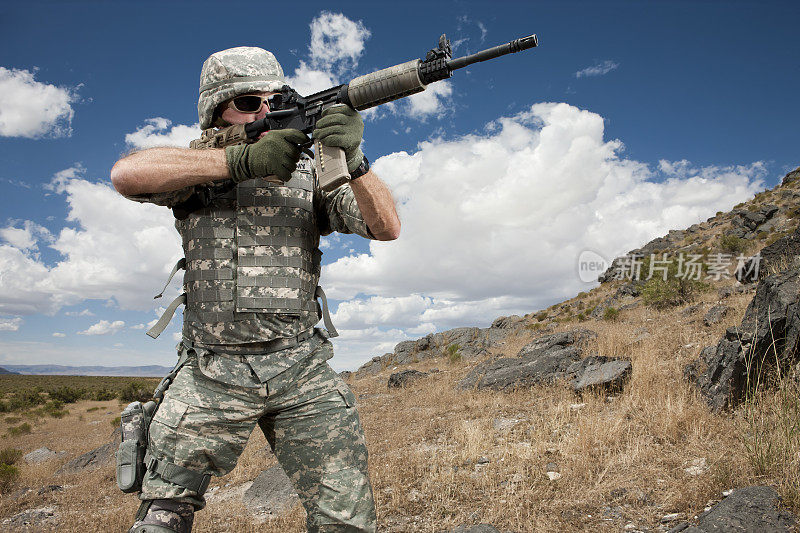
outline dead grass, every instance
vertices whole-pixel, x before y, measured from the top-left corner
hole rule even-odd
[[[666,513],[679,512],[691,517],[726,489],[758,483],[778,486],[796,513],[800,508],[796,492],[800,446],[791,445],[769,463],[754,461],[748,435],[779,441],[780,418],[791,423],[768,392],[732,415],[714,416],[683,378],[683,366],[695,358],[703,346],[715,343],[727,327],[739,322],[751,295],[736,295],[725,301],[734,308],[721,323],[709,328],[702,325],[702,314],[715,303],[713,292],[702,294],[699,310],[687,317],[678,309],[657,312],[646,307],[622,311],[618,320],[562,323],[557,328],[587,327],[599,333],[590,349],[602,355],[630,357],[634,371],[621,395],[588,394],[578,398],[563,384],[500,393],[458,390],[454,385],[474,363],[448,363],[444,357],[413,366],[422,370],[437,367],[440,371],[406,389],[387,390],[386,383],[391,367],[376,376],[353,381],[370,452],[370,470],[383,532],[442,531],[463,523],[487,522],[511,531],[618,531],[629,521],[640,527],[654,527]],[[0,494],[0,520],[24,509],[53,505],[58,508],[58,531],[121,531],[128,527],[138,501],[117,491],[112,467],[82,475],[53,477],[55,470],[68,459],[106,443],[121,406],[116,401],[71,403],[68,417],[35,421],[31,434],[4,438],[4,445],[27,452],[42,446],[68,451],[67,456],[36,466],[20,464],[21,480],[6,494]],[[286,515],[263,524],[254,522],[236,497],[213,504],[197,515],[196,532],[243,531],[303,532],[305,514],[299,505]],[[212,482],[212,491],[225,491],[251,480],[275,461],[262,434],[256,429],[234,472]],[[521,329],[494,351],[511,357],[542,331]],[[705,459],[709,471],[693,477],[684,470],[696,459]],[[646,328],[651,336],[634,343],[636,328]],[[519,421],[497,430],[494,421],[499,418]],[[556,467],[562,478],[551,482],[545,471]],[[38,493],[40,487],[61,484],[64,490]],[[33,489],[22,497],[13,497],[23,486]],[[9,423],[0,419],[0,434],[6,434]]]

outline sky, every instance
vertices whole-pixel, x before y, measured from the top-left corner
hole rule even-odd
[[[162,299],[153,300],[182,251],[169,209],[129,201],[112,190],[108,174],[115,161],[130,151],[157,146],[185,146],[199,134],[196,104],[200,67],[212,52],[236,46],[260,46],[276,54],[290,84],[304,95],[346,82],[357,76],[423,56],[446,33],[457,57],[535,33],[540,47],[456,71],[451,79],[430,85],[424,93],[365,112],[364,152],[393,193],[403,227],[399,240],[379,243],[340,233],[322,239],[324,286],[338,331],[332,367],[352,370],[402,341],[461,326],[488,327],[496,317],[539,310],[597,284],[580,279],[577,258],[587,250],[611,259],[673,229],[686,228],[774,186],[800,163],[800,48],[796,32],[800,3],[771,1],[421,2],[259,3],[247,2],[52,2],[0,3],[0,364],[127,365],[173,364],[180,333],[181,312],[157,341],[143,333],[180,289],[180,279],[173,282]]]

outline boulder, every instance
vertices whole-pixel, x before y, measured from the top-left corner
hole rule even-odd
[[[796,519],[787,511],[780,508],[780,496],[771,488],[764,486],[754,486],[736,490],[698,518],[697,525],[693,526],[685,522],[670,529],[670,533],[754,532],[763,533],[780,533],[795,531]]]
[[[24,510],[13,515],[2,522],[5,531],[41,531],[53,528],[56,524],[56,520],[58,516],[56,507],[49,506]]]
[[[574,376],[570,384],[575,392],[581,392],[592,389],[603,389],[611,391],[620,390],[631,372],[631,363],[627,360],[593,355],[575,362],[568,367],[566,373],[569,375]]]
[[[114,462],[116,453],[121,439],[120,432],[120,428],[116,428],[112,434],[113,441],[109,443],[83,454],[69,461],[56,471],[54,475],[73,474],[93,470],[110,465]]]
[[[242,501],[247,509],[257,518],[263,520],[287,511],[299,502],[299,498],[290,480],[280,465],[274,465],[258,475],[251,485],[244,493]]]
[[[776,359],[781,366],[788,366],[795,363],[798,358],[798,346],[800,342],[800,268],[795,268],[766,278],[759,282],[753,299],[746,310],[740,326],[729,328],[717,345],[704,348],[701,352],[699,359],[687,366],[685,372],[686,376],[696,383],[710,405],[716,411],[735,405],[745,396],[747,384],[753,386],[766,378],[771,366],[775,364]]]
[[[524,318],[517,315],[511,315],[509,316],[499,317],[492,322],[491,328],[504,329],[512,329],[520,326],[523,321],[524,323]]]
[[[596,332],[584,329],[571,330],[543,336],[524,346],[515,358],[498,358],[489,360],[479,364],[460,382],[460,387],[464,389],[478,388],[483,389],[505,390],[519,386],[530,386],[541,383],[550,383],[567,376],[567,370],[571,364],[581,358],[583,343],[596,337]]]
[[[703,318],[703,322],[705,326],[711,326],[716,324],[720,322],[727,314],[732,308],[726,305],[722,304],[718,304],[710,308]]]
[[[39,464],[46,461],[54,458],[60,455],[46,447],[41,447],[23,456],[23,460],[28,464]]]
[[[428,373],[418,371],[416,370],[410,369],[408,370],[404,370],[390,375],[387,385],[390,388],[401,388],[417,380],[428,376]]]

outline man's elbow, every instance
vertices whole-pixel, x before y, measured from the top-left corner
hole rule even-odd
[[[377,240],[385,241],[389,241],[397,239],[400,235],[400,231],[401,227],[399,220],[396,220],[393,224],[389,225],[382,231],[374,234]]]
[[[124,159],[116,162],[112,168],[110,173],[110,177],[113,187],[122,195],[129,196],[139,193],[133,188],[134,182],[130,166]]]

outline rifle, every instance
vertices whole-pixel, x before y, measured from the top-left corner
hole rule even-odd
[[[428,84],[450,78],[453,71],[473,64],[538,46],[537,35],[531,35],[470,55],[453,59],[450,42],[443,33],[439,40],[438,47],[429,51],[424,60],[416,59],[355,78],[347,84],[336,86],[304,97],[287,85],[269,99],[270,112],[263,118],[247,124],[204,130],[200,139],[192,141],[191,148],[217,148],[242,142],[255,142],[263,131],[292,128],[311,134],[323,111],[332,105],[345,104],[359,111],[424,91]],[[325,146],[314,140],[316,170],[321,188],[325,191],[333,190],[349,180],[345,156],[342,148]]]

